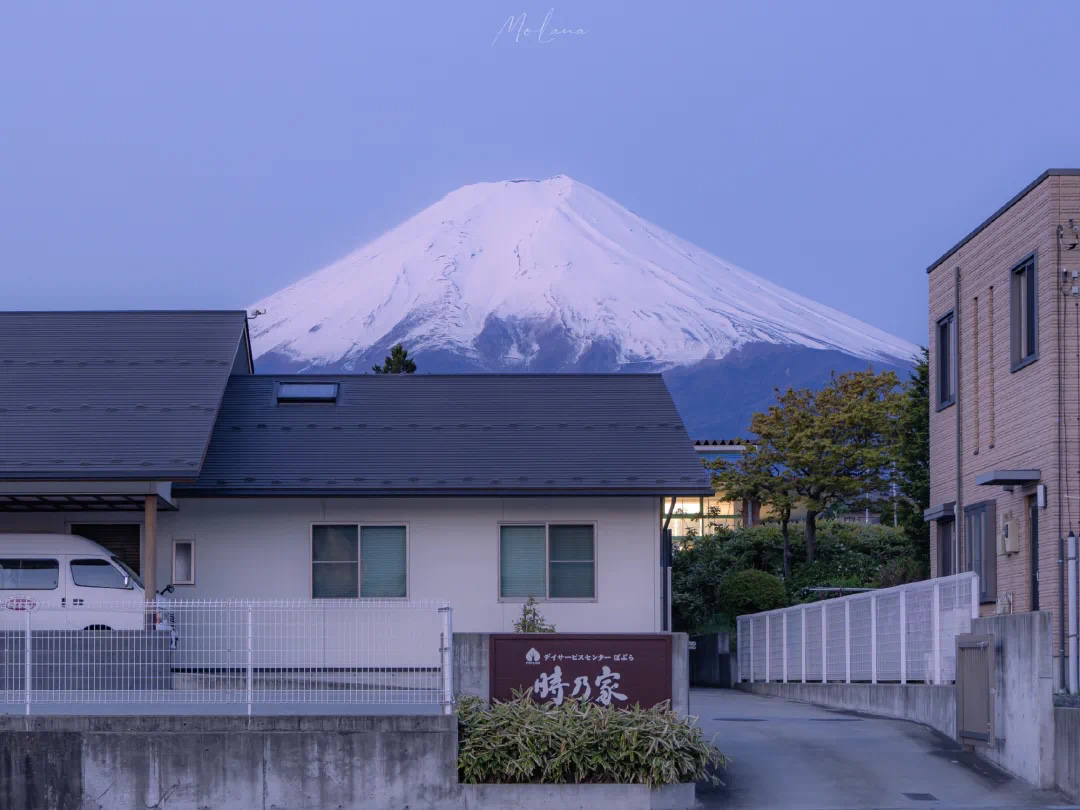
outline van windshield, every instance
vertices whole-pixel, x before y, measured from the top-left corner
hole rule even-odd
[[[109,557],[112,562],[120,568],[130,577],[131,581],[141,589],[143,587],[143,583],[140,577],[126,564],[116,556]]]

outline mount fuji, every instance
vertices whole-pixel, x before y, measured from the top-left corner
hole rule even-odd
[[[647,221],[583,183],[561,175],[546,180],[481,183],[460,188],[356,251],[254,304],[266,313],[250,323],[259,371],[365,372],[400,341],[416,359],[421,372],[663,372],[692,435],[728,436],[745,434],[750,414],[771,402],[774,386],[820,385],[833,370],[909,368],[918,347],[741,269]]]

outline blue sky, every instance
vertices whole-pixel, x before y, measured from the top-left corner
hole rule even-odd
[[[569,174],[723,258],[916,342],[926,342],[926,266],[1045,168],[1080,165],[1080,16],[1075,2],[903,2],[622,2],[300,3],[226,2],[3,3],[0,16],[0,309],[241,307],[325,264],[461,185],[476,181]],[[544,43],[497,33],[509,16],[527,13],[526,27],[538,26],[550,8],[554,27],[588,30]]]

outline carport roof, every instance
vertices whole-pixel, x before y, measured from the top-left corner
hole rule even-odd
[[[98,312],[0,312],[0,480],[192,480],[198,474],[229,374],[251,372],[245,312],[241,311],[176,311]]]
[[[645,495],[712,494],[712,487],[660,374],[487,375],[412,375],[322,375],[233,377],[229,382],[199,480],[174,487],[175,495],[541,495],[550,494]],[[277,403],[280,383],[337,383],[336,402]]]

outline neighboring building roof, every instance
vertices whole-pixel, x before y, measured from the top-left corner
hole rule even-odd
[[[149,312],[0,312],[0,480],[192,480],[198,473],[230,372],[251,373],[245,312],[241,311],[155,311]]]
[[[1052,176],[1075,176],[1080,175],[1080,168],[1066,168],[1062,169],[1049,169],[1045,171],[996,211],[976,228],[947,251],[927,268],[928,274],[971,240],[1046,179]]]
[[[694,439],[694,445],[695,451],[700,454],[741,452],[745,450],[745,444],[744,440],[738,439]]]
[[[659,374],[419,375],[306,375],[233,377],[230,381],[198,481],[173,488],[176,495],[376,495],[711,494],[712,489],[664,382]],[[279,382],[337,382],[340,388],[337,403],[275,404]]]

